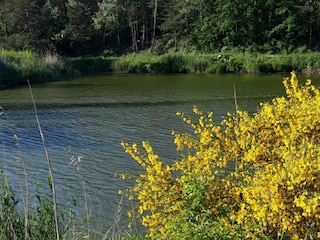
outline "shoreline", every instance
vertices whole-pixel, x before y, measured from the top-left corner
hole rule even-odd
[[[104,57],[89,57],[69,58],[68,61],[74,69],[83,74],[94,73],[154,73],[158,74],[169,73],[243,73],[247,74],[276,73],[289,73],[293,71],[306,74],[320,74],[320,52],[300,53],[283,54],[273,55],[261,53],[252,53],[232,52],[207,54],[176,52],[178,53],[169,53],[161,55],[154,55],[148,52],[126,55],[119,57],[106,58]]]
[[[257,53],[233,51],[207,54],[192,52],[188,53],[184,52],[171,52],[161,55],[155,55],[148,52],[134,53],[118,57],[88,57],[66,58],[53,54],[47,54],[42,56],[30,51],[18,51],[0,50],[0,89],[6,89],[26,85],[26,79],[29,79],[33,84],[54,81],[64,80],[83,75],[96,74],[128,73],[133,74],[163,74],[172,73],[217,74],[233,73],[238,74],[262,74],[285,73],[295,72],[309,75],[314,74],[320,74],[320,52],[309,52],[271,55],[266,53]]]

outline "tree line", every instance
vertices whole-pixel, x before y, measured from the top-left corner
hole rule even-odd
[[[110,55],[149,49],[157,53],[163,53],[171,49],[177,50],[184,49],[206,52],[218,51],[224,48],[249,48],[255,51],[269,52],[288,51],[301,47],[314,50],[319,50],[320,26],[320,1],[316,0],[156,0],[12,0],[0,0],[0,47],[10,49],[31,49],[41,51],[56,51],[60,54],[70,56],[91,54],[101,54]]]

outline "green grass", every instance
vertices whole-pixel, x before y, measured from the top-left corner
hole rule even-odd
[[[161,55],[154,55],[148,52],[145,52],[137,54],[133,54],[111,59],[111,71],[117,73],[264,73],[287,72],[294,70],[298,72],[303,72],[307,73],[318,72],[320,68],[320,53],[316,52],[310,52],[302,53],[298,52],[289,54],[283,53],[277,55],[273,55],[266,53],[253,53],[246,51],[227,50],[216,53],[207,54],[192,52],[188,53],[182,52],[172,52]]]
[[[0,85],[3,87],[10,87],[27,84],[27,78],[33,83],[35,83],[58,80],[65,78],[71,77],[77,75],[77,71],[71,68],[70,64],[66,60],[59,56],[55,54],[48,53],[41,55],[35,53],[27,50],[23,51],[19,51],[7,50],[2,49],[0,52]]]
[[[161,55],[154,54],[149,51],[134,53],[118,57],[82,57],[65,59],[55,54],[48,54],[40,55],[30,51],[22,51],[0,50],[0,87],[11,87],[26,84],[27,79],[34,83],[58,80],[76,76],[82,74],[91,74],[112,72],[115,73],[265,73],[288,72],[292,71],[308,73],[320,73],[320,52],[313,52],[299,49],[294,52],[288,53],[285,52],[277,54],[261,53],[256,53],[249,50],[237,49],[223,49],[219,52],[209,54],[192,51],[188,52],[181,51],[177,52],[172,51]]]

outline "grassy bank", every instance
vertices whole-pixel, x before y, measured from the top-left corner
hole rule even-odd
[[[20,51],[0,50],[0,87],[10,87],[27,84],[26,80],[29,79],[32,83],[36,83],[50,81],[58,80],[64,78],[74,76],[78,73],[73,69],[71,68],[70,64],[61,57],[55,54],[51,54],[49,53],[41,55],[35,53],[30,51]]]
[[[26,84],[26,79],[29,79],[33,83],[58,80],[83,74],[90,74],[111,72],[116,73],[265,73],[288,72],[294,70],[298,72],[311,73],[320,73],[320,53],[307,51],[302,49],[291,53],[270,54],[266,53],[255,53],[244,50],[225,50],[211,54],[207,54],[196,52],[171,52],[161,55],[156,55],[149,52],[134,53],[118,57],[82,57],[65,59],[55,54],[46,54],[40,55],[30,51],[17,51],[0,50],[0,87],[9,87]]]
[[[232,51],[226,51],[213,54],[181,53],[170,53],[159,56],[155,56],[148,54],[134,55],[130,55],[117,59],[113,64],[113,71],[118,72],[141,73],[145,72],[156,73],[169,73],[173,72],[192,73],[263,73],[286,72],[290,72],[292,70],[309,73],[314,72],[318,72],[320,67],[320,53],[311,52],[309,53],[296,53],[275,55]]]
[[[265,53],[253,53],[248,51],[230,50],[209,54],[205,54],[193,52],[188,53],[184,52],[174,52],[161,55],[154,55],[148,52],[136,54],[131,54],[115,58],[105,58],[101,57],[89,58],[78,58],[69,60],[74,68],[83,73],[111,72],[118,73],[265,73],[288,72],[294,70],[298,72],[313,73],[319,73],[320,65],[320,53],[316,52],[309,52],[299,51],[292,53],[282,53],[277,55]]]

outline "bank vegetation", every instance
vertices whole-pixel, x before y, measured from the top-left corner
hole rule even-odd
[[[33,83],[61,80],[88,74],[115,73],[155,73],[159,74],[176,73],[253,73],[275,73],[284,72],[288,73],[293,70],[307,74],[320,74],[320,52],[313,52],[302,47],[291,53],[283,52],[279,54],[263,53],[254,53],[247,49],[223,49],[219,52],[214,53],[186,52],[181,51],[177,52],[173,51],[160,55],[156,55],[146,51],[125,55],[118,57],[105,57],[101,56],[91,57],[80,57],[66,58],[53,53],[39,54],[28,50],[22,51],[4,50],[0,50],[0,87],[12,87],[26,84],[28,79]]]
[[[41,55],[35,52],[27,50],[22,51],[6,50],[2,49],[0,52],[0,87],[4,88],[7,87],[13,87],[21,85],[26,85],[28,80],[33,83],[37,83],[41,82],[59,80],[76,76],[78,75],[78,72],[72,68],[72,67],[65,59],[58,55],[52,53],[48,53]]]
[[[309,73],[319,72],[320,7],[319,1],[269,0],[253,1],[231,0],[148,1],[142,0],[77,0],[41,1],[18,0],[14,1],[0,1],[0,48],[5,50],[0,50],[0,86],[13,86],[25,83],[27,78],[35,82],[59,79],[76,75],[77,70],[81,74],[106,72],[139,73],[265,73],[298,71]]]

